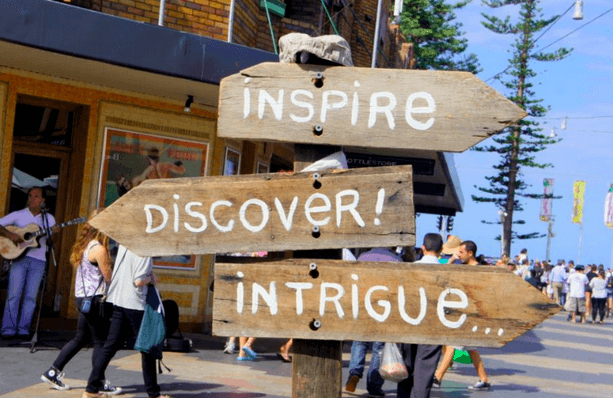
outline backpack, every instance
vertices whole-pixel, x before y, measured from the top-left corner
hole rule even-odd
[[[185,352],[190,352],[192,348],[192,340],[183,336],[179,329],[179,308],[177,304],[174,300],[164,300],[162,303],[164,307],[164,311],[166,315],[166,335],[164,343],[164,351]]]
[[[607,279],[606,288],[608,289],[612,289],[613,291],[613,276],[611,276]]]

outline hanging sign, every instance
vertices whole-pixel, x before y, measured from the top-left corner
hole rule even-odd
[[[609,228],[613,229],[613,184],[611,184],[608,192],[605,199],[604,215],[604,219],[605,225]]]
[[[548,223],[551,218],[552,212],[552,199],[554,183],[554,178],[545,178],[543,181],[544,190],[543,197],[541,204],[540,213],[540,220]]]
[[[575,181],[573,187],[573,209],[571,222],[575,223],[582,224],[583,220],[584,199],[585,193],[586,181]]]

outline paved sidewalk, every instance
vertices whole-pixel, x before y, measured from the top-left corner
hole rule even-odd
[[[467,398],[471,397],[504,398],[553,398],[566,397],[609,398],[613,389],[613,318],[607,318],[604,325],[572,324],[566,321],[566,313],[560,313],[501,349],[480,349],[493,389],[487,392],[471,391],[466,388],[478,380],[473,365],[459,365],[457,369],[446,374],[442,388],[433,390],[432,398]],[[276,356],[277,349],[286,341],[279,339],[258,339],[253,346],[260,356],[254,362],[238,362],[235,355],[223,354],[224,338],[189,334],[194,342],[194,351],[187,353],[164,353],[164,363],[173,370],[157,376],[163,392],[177,398],[272,398],[291,397],[291,364],[280,361]],[[16,397],[81,398],[91,367],[92,349],[83,350],[65,368],[65,381],[74,388],[68,391],[56,391],[40,381],[40,376],[59,354],[59,348],[73,336],[73,331],[41,332],[36,352],[30,354],[30,347],[9,347],[10,341],[0,341],[0,398]],[[107,377],[116,385],[124,389],[123,397],[146,397],[140,367],[140,354],[131,350],[122,350],[114,358],[107,371]],[[366,379],[361,379],[355,393],[342,392],[342,398],[366,398]],[[343,349],[343,383],[347,380],[350,342],[345,342]],[[385,382],[383,388],[388,398],[395,398],[396,383]]]

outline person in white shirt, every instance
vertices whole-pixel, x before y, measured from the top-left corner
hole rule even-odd
[[[442,346],[438,345],[420,344],[401,344],[400,348],[403,358],[408,369],[412,369],[408,378],[398,383],[397,390],[397,398],[423,397],[429,397],[434,381],[434,374],[441,354]],[[438,259],[442,250],[443,245],[442,236],[436,233],[429,233],[424,236],[423,244],[421,247],[423,253],[423,257],[414,263],[439,265]]]
[[[584,269],[583,265],[579,264],[575,266],[575,272],[568,277],[569,291],[569,309],[571,313],[571,322],[576,322],[576,316],[578,312],[580,314],[582,324],[586,322],[586,303],[585,294],[586,286],[589,282],[587,276],[583,273]]]

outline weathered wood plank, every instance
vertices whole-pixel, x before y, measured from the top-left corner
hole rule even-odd
[[[338,341],[307,340],[295,339],[293,347],[292,368],[292,398],[315,398],[340,397],[342,385],[341,381],[342,375],[342,343]]]
[[[347,170],[319,173],[279,174],[147,180],[111,205],[89,223],[139,255],[147,256],[262,251],[274,251],[402,245],[412,245],[415,241],[415,234],[411,166],[397,166],[393,167]]]
[[[324,145],[346,145],[368,147],[418,149],[454,152],[462,152],[525,116],[524,111],[470,72],[459,72],[358,68],[295,64],[262,63],[222,80],[220,90],[218,132],[220,137],[254,140],[265,140]]]
[[[302,339],[384,341],[415,343],[500,347],[511,341],[558,311],[560,307],[544,296],[525,281],[505,269],[481,266],[435,265],[372,262],[347,262],[331,260],[302,260],[295,259],[261,265],[217,263],[215,267],[215,293],[213,311],[213,333],[217,335],[236,335],[266,337],[294,337]]]

